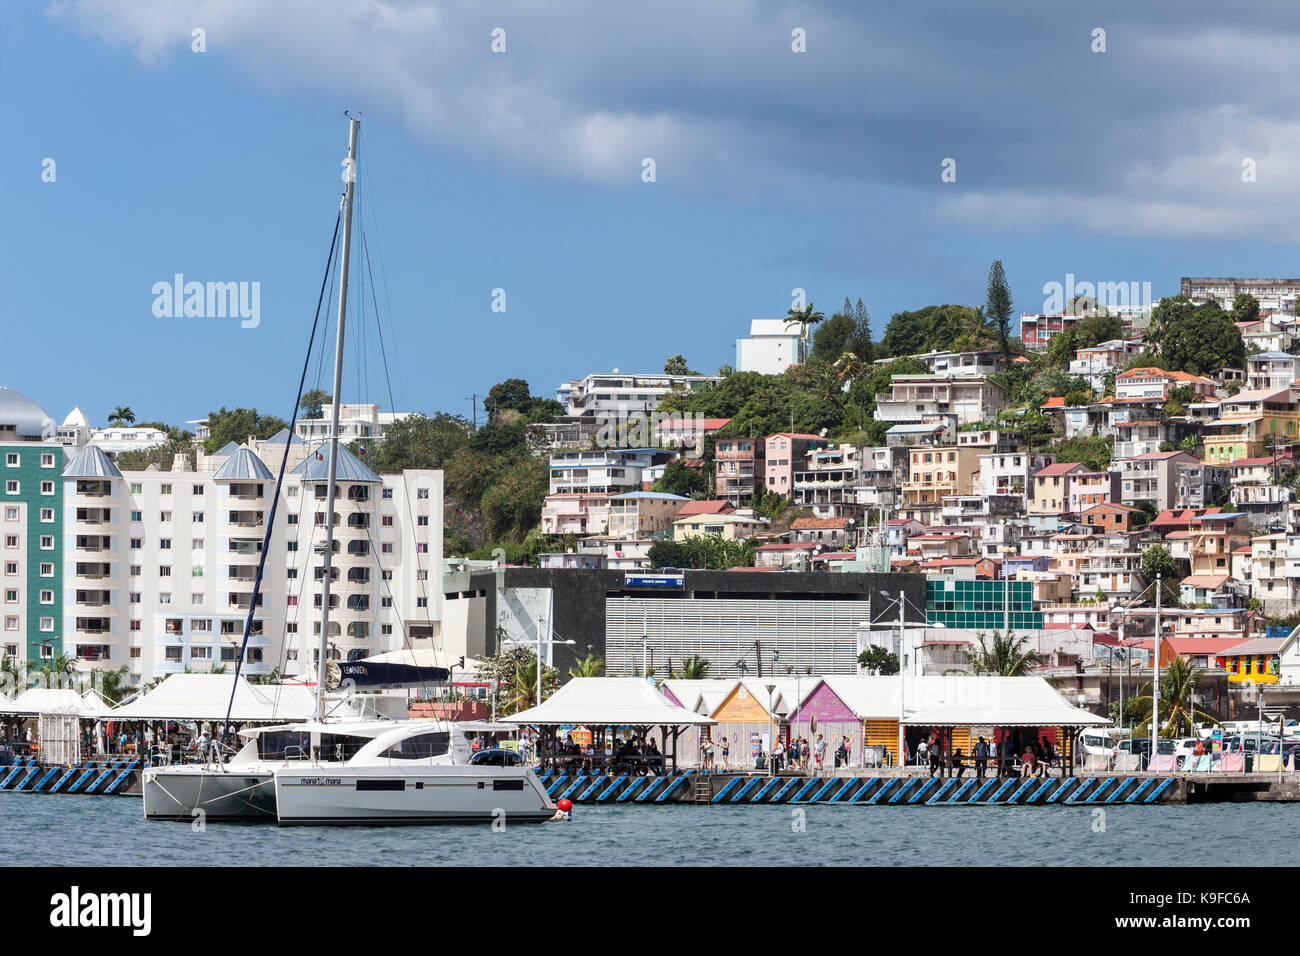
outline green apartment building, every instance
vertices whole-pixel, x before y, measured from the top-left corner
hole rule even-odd
[[[54,440],[55,424],[42,407],[23,394],[0,386],[0,594],[0,653],[17,661],[48,659],[63,650],[63,490],[64,447]]]

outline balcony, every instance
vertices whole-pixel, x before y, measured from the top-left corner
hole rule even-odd
[[[264,486],[260,484],[246,484],[232,483],[229,488],[229,497],[233,499],[246,500],[252,500],[261,499],[264,495]]]
[[[75,548],[79,551],[94,553],[113,550],[112,545],[112,536],[94,536],[78,535],[75,540]]]
[[[74,582],[94,582],[104,587],[115,586],[113,579],[114,573],[114,566],[108,563],[100,562],[77,562],[74,568]]]
[[[108,606],[111,602],[111,592],[104,590],[77,590],[75,593],[75,603],[79,605],[95,607]]]
[[[265,524],[263,512],[259,511],[230,511],[228,515],[228,524],[232,529],[249,530],[263,528]]]
[[[108,618],[76,618],[74,628],[76,634],[89,634],[96,635],[112,633],[112,621]]]
[[[113,488],[111,480],[76,480],[75,494],[82,497],[97,498],[113,496]]]
[[[112,508],[96,508],[78,507],[75,513],[75,518],[78,523],[90,525],[112,524]]]

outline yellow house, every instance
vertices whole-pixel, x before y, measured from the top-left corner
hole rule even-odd
[[[742,540],[768,528],[768,518],[737,512],[723,514],[697,514],[678,519],[673,522],[673,536],[675,541],[680,542],[691,537],[718,534],[729,540]]]
[[[779,736],[785,714],[791,707],[796,691],[796,681],[787,678],[767,679],[760,680],[740,679],[710,715],[717,722],[712,729],[712,740],[720,743],[724,736],[728,742],[731,766],[753,766],[753,749],[765,741],[770,748],[771,735],[775,729]],[[804,680],[802,690],[811,690],[813,680]],[[775,685],[770,695],[766,688],[767,684]]]
[[[1290,388],[1247,390],[1225,399],[1219,405],[1219,418],[1207,423],[1203,440],[1206,464],[1226,465],[1239,459],[1261,457],[1277,442],[1292,442],[1300,432],[1300,406]]]
[[[975,446],[920,446],[909,449],[909,468],[907,480],[902,484],[902,500],[899,510],[900,516],[920,519],[920,515],[935,514],[941,505],[941,499],[946,496],[974,494],[976,476],[979,470],[979,455],[983,449]]]
[[[1279,682],[1279,652],[1286,639],[1276,638],[1262,638],[1243,641],[1219,653],[1216,662],[1226,671],[1228,683],[1247,684],[1273,684]]]

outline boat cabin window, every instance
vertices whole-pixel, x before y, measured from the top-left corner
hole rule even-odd
[[[405,759],[415,760],[444,755],[448,752],[450,737],[449,732],[426,733],[396,742],[380,754],[380,758]]]
[[[310,755],[310,733],[303,731],[277,731],[263,733],[257,737],[259,755],[263,760],[308,759]]]
[[[369,742],[371,738],[344,734],[321,734],[321,759],[332,761],[346,761],[356,754],[359,749]]]

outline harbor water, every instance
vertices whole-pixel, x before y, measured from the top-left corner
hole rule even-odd
[[[1292,836],[1297,806],[1280,803],[1074,807],[1001,806],[915,807],[821,805],[612,807],[578,805],[571,821],[493,829],[490,825],[392,828],[280,828],[273,824],[211,823],[198,833],[191,824],[146,823],[139,798],[0,793],[0,866],[57,865],[95,866],[240,865],[613,865],[916,865],[1279,866],[1300,864],[1300,840]]]

